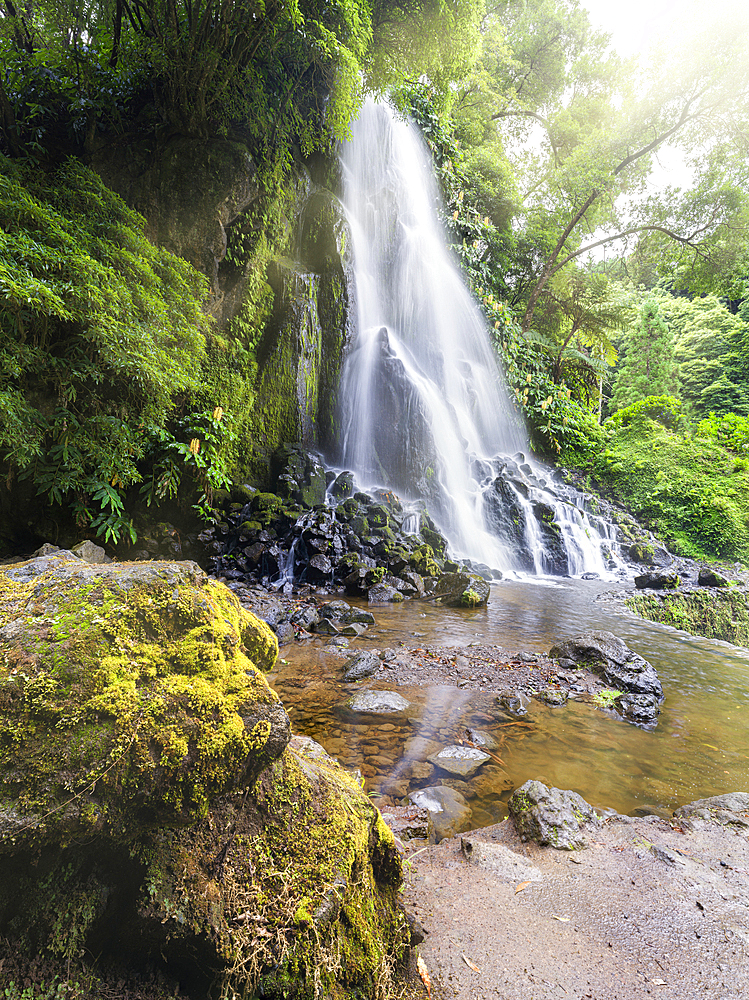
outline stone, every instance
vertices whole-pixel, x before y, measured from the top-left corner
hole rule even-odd
[[[429,814],[429,824],[428,839],[434,845],[444,839],[454,836],[470,823],[471,809],[463,795],[453,789],[443,785],[426,787],[410,794],[409,799],[415,805],[426,809]]]
[[[674,573],[656,571],[652,571],[636,576],[634,581],[636,586],[639,589],[670,590],[678,588],[680,581],[678,575]]]
[[[429,834],[429,811],[425,808],[413,804],[409,806],[393,806],[382,810],[382,816],[384,820],[396,836],[403,840],[410,839],[427,839]]]
[[[107,555],[103,547],[97,545],[93,542],[89,540],[85,540],[75,545],[71,550],[73,553],[84,561],[93,564],[102,564],[112,562],[111,558]]]
[[[370,604],[397,603],[404,601],[404,595],[394,588],[385,584],[379,583],[369,588],[367,595]]]
[[[546,688],[539,691],[537,695],[539,700],[551,707],[556,707],[564,705],[568,701],[569,693],[568,689],[550,688]]]
[[[346,703],[346,707],[352,712],[359,714],[384,715],[392,715],[404,713],[410,707],[410,703],[398,693],[390,691],[363,691],[353,697]]]
[[[477,574],[461,573],[442,574],[438,580],[433,594],[447,606],[476,607],[487,603],[490,592],[490,584]]]
[[[370,651],[362,651],[346,661],[344,668],[343,680],[347,683],[351,683],[372,675],[379,671],[381,667],[381,663],[378,656],[374,653]]]
[[[574,850],[588,847],[582,831],[585,826],[600,826],[602,817],[577,793],[547,786],[537,780],[529,780],[512,794],[508,803],[509,813],[522,840],[532,840],[543,846],[551,846],[559,850]]]
[[[520,690],[515,692],[504,692],[497,696],[496,700],[499,707],[513,717],[520,718],[526,715],[530,706],[531,700],[529,696]]]
[[[654,667],[637,654],[630,650],[623,641],[610,632],[601,631],[585,633],[551,648],[549,652],[550,657],[566,664],[570,661],[577,665],[581,665],[598,674],[609,687],[624,692],[627,697],[618,699],[617,708],[625,719],[642,728],[651,729],[657,725],[659,709],[664,697],[662,687]]]
[[[472,777],[481,767],[487,761],[491,759],[487,754],[475,748],[453,744],[445,747],[436,754],[431,755],[427,758],[430,763],[441,770],[460,778],[466,779]]]
[[[706,587],[725,587],[729,586],[729,580],[716,571],[707,567],[700,567],[698,575],[698,585]]]
[[[291,616],[292,623],[307,631],[313,631],[320,621],[320,617],[316,608],[311,605],[301,605],[294,610]]]
[[[675,818],[685,825],[697,826],[701,823],[715,823],[742,828],[749,828],[749,792],[734,792],[701,799],[687,804],[676,809],[673,814]]]

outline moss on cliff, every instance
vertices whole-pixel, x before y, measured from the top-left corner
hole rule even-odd
[[[641,617],[675,627],[695,635],[718,639],[738,645],[749,647],[749,596],[744,590],[712,588],[674,593],[634,594],[626,600],[627,606]]]

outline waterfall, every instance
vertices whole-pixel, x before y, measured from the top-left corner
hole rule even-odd
[[[527,464],[527,437],[514,411],[482,316],[448,250],[438,219],[439,193],[428,150],[416,127],[387,106],[369,99],[353,127],[353,139],[342,148],[343,198],[352,233],[355,280],[356,336],[345,363],[342,379],[342,462],[364,487],[386,486],[406,497],[423,497],[457,557],[470,559],[503,571],[578,573],[603,570],[598,534],[591,540],[583,515],[544,491],[538,466]],[[537,521],[539,505],[556,513]],[[509,471],[514,483],[507,489],[502,484]],[[561,545],[566,556],[549,554]]]

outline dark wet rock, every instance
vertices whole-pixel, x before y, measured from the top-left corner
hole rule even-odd
[[[294,627],[289,619],[285,619],[278,622],[273,628],[280,644],[286,644],[292,642],[295,637]]]
[[[329,558],[319,552],[309,558],[308,565],[310,571],[309,576],[310,579],[328,578],[332,576],[333,567]]]
[[[512,794],[508,803],[509,813],[522,839],[535,841],[543,846],[551,846],[559,850],[573,850],[588,847],[582,831],[585,826],[600,826],[601,816],[577,793],[546,786],[537,780],[529,780]]]
[[[700,567],[698,575],[697,585],[707,587],[725,587],[729,586],[729,582],[726,577],[711,568],[705,567]]]
[[[311,605],[300,605],[291,613],[291,622],[294,624],[307,631],[313,631],[320,621],[320,616],[316,608]]]
[[[539,700],[551,707],[556,707],[564,705],[568,701],[569,693],[567,689],[551,688],[546,688],[538,692],[537,696]]]
[[[419,597],[423,597],[425,594],[425,590],[423,578],[419,574],[412,570],[404,569],[400,573],[401,579],[411,584]]]
[[[383,583],[378,583],[368,589],[367,596],[370,604],[398,603],[403,601],[404,597],[402,593],[394,588]]]
[[[345,706],[352,712],[358,714],[383,715],[391,715],[404,713],[410,707],[410,703],[398,693],[390,691],[362,691],[347,701]]]
[[[542,558],[544,571],[552,575],[561,576],[569,576],[569,564],[561,527],[556,518],[556,512],[552,506],[541,502],[532,502],[533,514],[539,526],[544,545],[544,550]]]
[[[339,500],[343,500],[352,497],[353,491],[354,478],[351,472],[345,471],[340,474],[329,488],[329,493],[332,498]]]
[[[586,633],[552,648],[548,655],[562,664],[572,663],[583,666],[597,674],[612,688],[624,692],[626,696],[619,699],[617,706],[625,719],[643,728],[654,728],[657,723],[659,707],[663,700],[663,689],[654,667],[641,657],[629,649],[624,642],[612,633],[603,631]]]
[[[341,630],[337,624],[332,619],[321,619],[315,626],[314,630],[316,634],[320,635],[335,636],[339,635]]]
[[[443,574],[438,580],[433,594],[448,606],[475,607],[486,604],[490,593],[490,587],[486,580],[475,574],[461,573]]]
[[[587,572],[582,574],[581,579],[586,580],[593,580],[600,579],[600,574],[596,572]]]
[[[634,580],[635,586],[639,589],[670,590],[678,588],[680,580],[678,574],[671,572],[652,571],[636,576]]]
[[[489,755],[480,750],[467,746],[453,744],[445,747],[437,753],[428,757],[428,762],[439,769],[457,777],[466,779],[475,775],[487,761],[491,759]]]
[[[445,785],[436,785],[411,793],[409,797],[412,803],[427,810],[429,814],[429,843],[438,843],[442,840],[454,836],[470,823],[471,809],[461,793]]]
[[[526,715],[530,704],[530,697],[525,693],[520,691],[503,693],[497,696],[497,703],[500,708],[514,717],[520,718]]]
[[[381,662],[378,656],[374,653],[370,651],[362,651],[345,662],[344,667],[343,681],[348,683],[357,681],[374,674],[380,670]]]
[[[685,825],[696,826],[702,824],[716,823],[743,828],[749,827],[749,792],[734,792],[701,799],[682,806],[675,810],[673,815]]]

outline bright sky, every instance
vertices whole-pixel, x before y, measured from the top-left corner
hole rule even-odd
[[[581,6],[587,9],[592,23],[612,34],[613,47],[623,56],[630,56],[644,52],[652,41],[669,32],[669,26],[679,22],[679,11],[683,12],[684,6],[683,0],[581,0]]]

